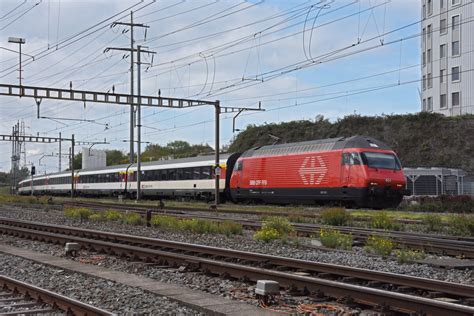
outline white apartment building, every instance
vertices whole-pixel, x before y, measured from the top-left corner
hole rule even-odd
[[[421,41],[422,57],[422,82],[421,86],[422,96],[422,111],[437,112],[449,116],[454,116],[464,114],[474,114],[474,0],[422,0],[422,37]]]

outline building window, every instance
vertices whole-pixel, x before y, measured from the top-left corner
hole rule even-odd
[[[427,51],[427,61],[428,63],[432,62],[432,51],[433,50],[429,49]]]
[[[426,90],[426,77],[427,76],[423,75],[422,80],[422,84],[423,90]]]
[[[441,46],[440,44],[440,58],[442,58],[446,57],[447,54],[446,53],[447,47],[446,49],[446,44],[442,44]]]
[[[447,21],[446,19],[442,19],[440,22],[440,33],[443,34],[447,32]]]
[[[424,51],[422,54],[422,60],[423,66],[426,66],[426,54]]]
[[[423,99],[423,106],[422,104],[423,108],[423,111],[426,111],[426,99]]]
[[[423,42],[426,42],[426,28],[423,28],[422,32],[423,34]]]
[[[432,111],[433,107],[432,106],[432,97],[428,97],[427,102],[427,111]]]
[[[452,106],[459,106],[460,104],[460,94],[459,92],[455,92],[453,93],[452,94]]]
[[[454,5],[452,6],[460,4],[460,0],[451,0],[451,4]]]
[[[440,0],[440,8],[443,9],[444,7],[444,0]]]
[[[458,15],[454,15],[456,16],[452,16],[452,30],[458,30],[460,26],[460,16]]]
[[[460,67],[458,66],[456,67],[452,67],[451,72],[452,77],[452,81],[459,81],[460,79]]]
[[[431,88],[432,88],[432,74],[430,73],[429,72],[427,76],[428,84],[428,89]]]
[[[431,24],[427,26],[427,34],[428,40],[431,40],[431,36],[432,28]]]
[[[428,0],[428,15],[431,15],[433,10],[433,4],[432,0]]]
[[[444,81],[445,73],[445,69],[441,69],[440,72],[440,83],[443,83]]]
[[[423,4],[422,9],[423,19],[427,18],[426,17],[426,5]]]
[[[447,98],[446,94],[441,94],[440,97],[440,108],[446,108],[447,106]]]
[[[460,42],[458,41],[453,41],[452,44],[452,56],[459,56],[460,54]]]

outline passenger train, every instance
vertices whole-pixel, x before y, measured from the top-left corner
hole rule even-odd
[[[334,203],[357,207],[370,207],[374,208],[395,207],[400,203],[405,193],[406,180],[398,157],[387,145],[371,137],[355,136],[347,138],[337,138],[257,147],[241,153],[227,154],[221,155],[220,163],[221,173],[219,186],[222,199],[229,199],[235,202],[257,202],[281,204],[313,204]],[[189,197],[209,200],[213,198],[215,187],[215,163],[212,155],[142,163],[141,187],[143,196],[160,198],[173,197]],[[136,196],[137,188],[137,164],[130,164],[106,167],[94,170],[79,170],[74,173],[74,190],[77,195],[86,196],[115,196],[119,195]],[[29,178],[19,183],[19,194],[39,194],[43,195],[70,194],[71,186],[71,172],[63,172],[54,174],[35,176],[33,182]]]

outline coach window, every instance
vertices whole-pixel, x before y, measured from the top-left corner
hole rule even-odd
[[[211,176],[211,168],[213,167],[203,167],[201,171],[201,178],[204,179],[209,179],[213,178]]]
[[[180,169],[177,169],[176,174],[176,180],[183,180],[183,178],[184,170],[182,168],[178,168]]]
[[[184,168],[183,171],[184,175],[183,173],[183,179],[185,180],[189,180],[193,179],[193,169],[195,168]]]
[[[176,180],[176,169],[169,169],[168,172],[168,180]]]
[[[159,170],[160,174],[159,172],[159,180],[163,181],[167,181],[168,179],[167,174],[167,170]]]
[[[197,168],[193,168],[193,179],[195,180],[199,180],[201,177],[201,169],[203,168],[199,167],[195,167]]]

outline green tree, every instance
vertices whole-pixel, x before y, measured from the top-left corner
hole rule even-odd
[[[123,164],[127,163],[129,160],[128,156],[126,154],[119,150],[106,150],[106,164],[107,166]]]
[[[73,163],[74,169],[77,170],[82,168],[82,153],[79,153],[74,156]],[[70,170],[69,167],[68,170]]]

